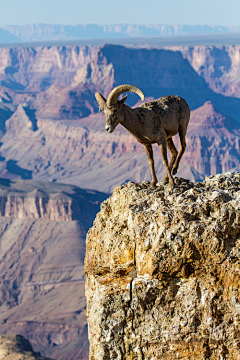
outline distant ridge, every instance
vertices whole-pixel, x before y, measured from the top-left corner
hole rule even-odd
[[[104,44],[120,45],[137,48],[160,48],[176,46],[211,46],[234,45],[240,45],[240,32],[235,32],[233,33],[225,33],[190,35],[169,36],[141,37],[101,38],[91,39],[74,39],[70,40],[66,39],[60,40],[53,40],[31,41],[28,42],[16,41],[0,43],[0,48],[34,48],[38,47],[61,46],[96,46]]]
[[[177,36],[213,34],[223,34],[240,32],[240,26],[230,27],[215,25],[183,25],[179,24],[175,25],[161,24],[144,25],[140,24],[131,24],[99,25],[92,24],[82,25],[66,25],[44,24],[31,24],[29,25],[14,25],[2,26],[1,30],[5,30],[23,42],[54,41],[60,41],[82,39],[105,39],[128,38],[154,37]],[[6,41],[0,41],[1,42],[8,42]]]

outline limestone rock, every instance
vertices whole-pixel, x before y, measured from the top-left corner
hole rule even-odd
[[[0,360],[50,360],[48,357],[48,359],[41,356],[40,353],[35,353],[32,348],[28,340],[27,340],[23,337],[19,335],[4,335],[0,336]]]
[[[166,360],[185,359],[240,359],[239,325],[240,321],[240,259],[240,173],[228,174],[207,177],[204,182],[195,184],[180,178],[175,179],[176,185],[173,191],[160,184],[155,188],[150,187],[149,183],[136,184],[131,182],[115,189],[112,196],[104,202],[87,237],[85,265],[86,278],[87,317],[89,326],[90,360],[113,359],[162,359]]]

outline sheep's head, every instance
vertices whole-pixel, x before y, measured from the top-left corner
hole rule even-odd
[[[106,121],[105,130],[110,133],[113,132],[117,125],[124,119],[124,115],[122,110],[122,106],[128,97],[126,96],[121,100],[117,100],[117,103],[113,105],[109,106],[108,107],[107,101],[100,93],[96,93],[95,96],[98,102],[99,106],[99,110],[103,110],[102,111],[105,115]]]
[[[109,132],[109,133],[113,132],[117,125],[124,120],[123,105],[127,98],[127,94],[123,99],[119,100],[118,101],[118,97],[123,93],[127,91],[136,92],[141,98],[143,102],[144,98],[144,95],[141,90],[134,86],[125,84],[127,85],[120,85],[113,89],[109,95],[107,101],[98,91],[95,95],[96,99],[99,105],[99,110],[102,110],[105,115],[106,119],[106,123],[105,130]]]

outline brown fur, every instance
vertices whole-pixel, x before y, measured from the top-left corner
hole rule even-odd
[[[106,124],[105,128],[109,133],[113,132],[116,126],[120,123],[144,146],[146,151],[151,170],[152,178],[151,185],[156,185],[157,179],[154,166],[152,144],[156,143],[158,144],[162,155],[163,163],[166,169],[167,173],[163,181],[166,183],[169,182],[170,186],[174,187],[174,181],[172,175],[176,175],[179,165],[179,163],[186,147],[185,137],[190,117],[190,110],[188,105],[184,99],[178,96],[172,95],[163,97],[151,102],[145,103],[134,109],[131,108],[124,104],[126,97],[109,107],[107,106],[106,99],[98,93],[95,95],[101,109],[105,115],[106,119]],[[179,154],[173,142],[172,137],[179,133],[181,145]],[[167,146],[171,154],[171,158],[170,165],[168,165],[167,152]]]

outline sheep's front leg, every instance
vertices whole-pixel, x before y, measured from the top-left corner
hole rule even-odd
[[[152,178],[151,186],[155,186],[157,182],[157,179],[155,171],[153,155],[152,145],[144,145],[147,155],[149,164],[150,166]]]
[[[162,155],[163,165],[165,166],[167,173],[164,179],[165,184],[166,183],[168,178],[168,180],[169,184],[172,189],[174,186],[174,180],[171,174],[171,172],[168,165],[167,152],[166,138],[164,136],[159,143],[159,145],[158,143]]]

